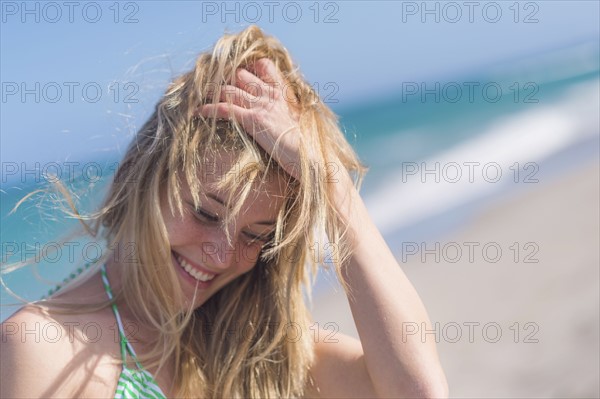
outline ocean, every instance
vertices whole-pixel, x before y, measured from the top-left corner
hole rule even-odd
[[[375,222],[395,253],[407,238],[414,241],[432,239],[465,223],[478,208],[563,173],[586,159],[599,156],[599,123],[598,119],[600,76],[598,42],[587,42],[568,48],[496,65],[467,75],[423,82],[404,82],[396,93],[371,102],[344,108],[332,104],[349,139],[369,169],[361,192]],[[75,219],[66,219],[54,208],[53,195],[40,196],[25,203],[14,213],[9,212],[25,194],[45,186],[43,175],[33,173],[25,180],[11,174],[9,168],[3,167],[0,188],[0,231],[2,246],[2,281],[0,321],[14,312],[18,302],[8,290],[26,300],[36,300],[74,271],[74,259],[95,259],[100,248],[89,240],[66,238],[67,247],[57,245],[79,224]],[[100,179],[90,170],[91,177],[74,183],[82,208],[90,210],[97,205],[111,177],[105,173]],[[9,272],[5,266],[32,256],[42,253],[35,265]],[[105,171],[113,169],[119,158],[91,159],[89,165],[97,165]],[[323,274],[318,278],[316,292],[333,284],[331,275]]]

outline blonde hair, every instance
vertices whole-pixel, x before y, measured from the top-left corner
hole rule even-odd
[[[349,255],[343,224],[333,205],[334,166],[339,164],[351,175],[358,187],[365,170],[339,128],[337,119],[295,67],[288,52],[277,39],[266,35],[254,25],[238,33],[225,35],[217,41],[212,51],[201,54],[192,70],[175,79],[157,105],[153,114],[139,131],[128,149],[91,230],[94,236],[104,238],[109,249],[120,243],[135,243],[135,259],[130,263],[122,263],[122,283],[115,300],[123,299],[136,317],[158,332],[157,344],[141,360],[149,368],[175,364],[173,385],[177,397],[296,397],[302,395],[313,359],[312,344],[307,330],[310,320],[303,293],[322,258],[313,259],[310,246],[326,237],[335,254],[337,272]],[[227,220],[233,219],[256,181],[262,181],[276,173],[287,178],[285,205],[279,213],[274,237],[261,254],[258,265],[217,292],[197,309],[182,313],[177,303],[180,298],[175,271],[166,265],[171,265],[170,245],[161,213],[165,197],[171,212],[182,212],[182,179],[189,184],[194,203],[199,204],[200,185],[197,176],[208,168],[206,160],[223,151],[232,154],[242,169],[233,168],[218,185],[231,195],[227,199],[232,206],[226,215]],[[194,117],[199,105],[219,101],[219,88],[225,84],[234,84],[236,69],[250,66],[262,57],[272,60],[285,82],[285,93],[298,116],[303,146],[300,151],[299,180],[292,179],[236,122]]]

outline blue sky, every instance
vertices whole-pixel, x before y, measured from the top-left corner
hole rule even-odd
[[[146,117],[171,78],[188,69],[197,54],[206,49],[226,30],[237,31],[253,22],[280,39],[290,51],[309,82],[318,85],[321,94],[330,96],[335,110],[396,93],[403,82],[444,79],[476,73],[498,63],[531,56],[586,40],[599,40],[599,3],[595,1],[481,2],[412,2],[390,1],[289,2],[277,1],[238,2],[150,1],[126,2],[53,2],[3,2],[0,46],[2,93],[0,122],[2,163],[15,162],[79,161],[117,156]],[[31,91],[23,97],[22,88]]]

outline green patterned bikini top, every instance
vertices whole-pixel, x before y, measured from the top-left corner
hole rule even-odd
[[[166,395],[162,391],[151,374],[143,368],[138,361],[134,350],[126,337],[123,325],[116,304],[112,303],[112,308],[118,325],[121,349],[121,355],[123,363],[123,367],[119,378],[115,395],[115,399],[128,398],[136,398],[166,399]],[[113,295],[106,272],[105,265],[101,265],[101,274],[105,290],[109,299],[112,301]],[[127,352],[134,360],[137,368],[128,368],[126,362]]]

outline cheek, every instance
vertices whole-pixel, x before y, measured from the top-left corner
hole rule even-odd
[[[165,225],[171,246],[175,246],[184,244],[190,241],[190,239],[194,239],[197,241],[200,237],[201,233],[200,229],[196,228],[194,224],[187,221],[185,215],[184,218],[177,217],[173,218],[169,218],[169,220],[165,220]]]
[[[240,260],[239,265],[241,273],[245,273],[249,271],[257,264],[261,251],[260,247],[256,247],[252,246],[251,247],[245,246],[240,247]]]

